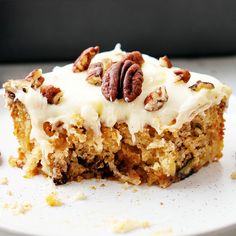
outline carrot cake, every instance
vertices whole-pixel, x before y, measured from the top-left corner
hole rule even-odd
[[[4,84],[6,102],[14,122],[14,133],[19,142],[19,157],[14,161],[15,165],[24,169],[28,177],[41,173],[52,178],[55,184],[63,184],[69,181],[93,178],[108,178],[137,185],[143,183],[165,187],[190,175],[209,163],[219,160],[222,156],[224,129],[224,121],[223,114],[226,107],[231,93],[231,89],[214,78],[207,75],[191,72],[185,69],[174,67],[167,56],[156,59],[138,51],[128,52],[122,51],[118,44],[113,51],[101,52],[98,46],[85,49],[74,63],[61,67],[55,67],[51,73],[42,73],[41,68],[33,71],[22,80],[10,80]]]

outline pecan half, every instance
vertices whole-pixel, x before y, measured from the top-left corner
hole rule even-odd
[[[167,56],[164,56],[159,58],[159,62],[161,67],[171,68],[172,66],[172,64],[170,60]]]
[[[54,135],[55,131],[54,131],[50,122],[47,121],[43,123],[43,129],[47,136],[52,137]]]
[[[132,61],[126,60],[122,69],[121,78],[123,77],[124,78],[123,83],[123,97],[126,102],[131,102],[137,98],[141,93],[142,92],[143,74],[139,65],[137,64],[133,64],[129,63]]]
[[[156,111],[162,108],[164,105],[168,100],[168,95],[165,86],[159,86],[156,91],[151,92],[145,99],[144,102],[144,106],[145,110],[149,111],[150,112]]]
[[[132,61],[137,64],[141,67],[144,62],[144,60],[141,53],[138,51],[132,51],[134,52],[130,52],[126,54],[123,60],[126,61],[124,60],[128,60]]]
[[[182,69],[177,69],[179,70],[175,70],[174,72],[177,77],[178,77],[178,81],[184,81],[182,82],[187,83],[189,80],[191,76],[190,72],[188,70]]]
[[[99,53],[100,49],[98,46],[94,46],[96,47],[90,47],[82,52],[81,54],[74,63],[72,70],[76,73],[76,72],[80,72],[88,69],[88,68],[93,57],[98,53]]]
[[[31,84],[31,88],[36,89],[40,87],[44,82],[44,77],[42,75],[42,70],[40,69],[36,69],[34,70],[28,74],[25,78],[25,80],[29,81]]]
[[[90,65],[88,69],[88,74],[86,79],[88,83],[92,84],[93,85],[98,85],[98,86],[102,84],[103,68],[103,66],[101,62],[96,63],[90,64]]]
[[[47,85],[40,87],[40,91],[43,96],[47,98],[47,102],[50,104],[57,104],[61,101],[60,100],[63,95],[63,93],[60,88],[57,88],[51,85],[49,85],[45,86]]]
[[[141,93],[142,92],[143,74],[139,65],[129,60],[125,60],[127,61],[116,62],[118,63],[113,64],[109,70],[107,71],[103,77],[101,91],[102,89],[102,93],[106,99],[112,102],[116,100],[116,99],[120,99],[125,98],[123,99],[127,102],[131,102],[137,98]]]
[[[208,90],[213,89],[216,87],[211,83],[209,82],[205,82],[198,80],[196,83],[189,87],[191,89],[194,91],[200,91],[202,89],[210,89]]]

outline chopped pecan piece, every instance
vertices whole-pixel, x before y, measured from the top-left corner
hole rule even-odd
[[[31,84],[31,88],[36,89],[38,88],[43,84],[44,80],[44,79],[42,75],[42,70],[40,69],[36,69],[34,70],[28,74],[25,78],[25,80],[29,81]]]
[[[40,91],[43,96],[47,98],[47,102],[50,104],[57,104],[59,103],[61,98],[63,94],[63,93],[60,88],[57,88],[51,85],[49,85],[45,86],[47,85],[40,87]]]
[[[191,76],[190,72],[187,70],[183,69],[179,69],[174,71],[175,75],[177,75],[178,79],[178,81],[184,81],[182,82],[187,83],[189,80]]]
[[[209,82],[205,82],[198,80],[196,83],[189,87],[191,89],[194,91],[200,91],[202,89],[210,89],[208,90],[213,89],[216,87],[211,83]]]
[[[7,91],[6,90],[6,94],[8,98],[14,100],[15,98],[15,94],[13,92]]]
[[[7,103],[10,104],[13,102],[16,97],[15,93],[16,94],[18,90],[22,90],[23,92],[27,92],[27,88],[29,87],[29,82],[25,80],[9,80],[3,84],[3,88],[5,89],[5,93],[4,95],[7,100]]]
[[[54,135],[55,131],[54,131],[50,122],[47,121],[43,123],[43,129],[47,136],[52,137]]]
[[[104,73],[110,68],[112,64],[112,60],[109,58],[104,58],[102,61],[103,69],[103,73]]]
[[[126,61],[124,60],[128,60],[132,61],[137,64],[141,67],[144,62],[144,60],[141,53],[138,51],[132,51],[134,52],[130,52],[126,54],[123,60]]]
[[[112,102],[116,100],[116,99],[120,99],[125,98],[123,99],[127,102],[131,102],[137,98],[141,93],[142,92],[143,74],[139,65],[129,60],[124,61],[118,62],[112,65],[109,70],[107,70],[103,77],[102,82],[102,88],[101,86],[102,93],[106,99]]]
[[[92,84],[93,85],[98,85],[98,86],[102,84],[103,68],[103,66],[101,62],[96,63],[90,64],[89,68],[88,69],[88,75],[86,79],[88,83]]]
[[[165,86],[159,86],[156,91],[151,92],[145,99],[144,102],[144,106],[145,110],[149,111],[150,112],[156,111],[162,108],[164,105],[168,100],[168,95]]]
[[[172,66],[172,64],[170,60],[167,56],[164,56],[159,58],[159,62],[161,67],[171,68]]]
[[[90,47],[82,52],[81,54],[74,63],[73,68],[73,72],[80,72],[88,69],[88,68],[93,57],[98,53],[99,53],[100,49],[98,46],[94,46],[96,47]]]

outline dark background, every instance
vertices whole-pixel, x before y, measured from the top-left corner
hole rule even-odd
[[[64,60],[74,60],[84,48],[95,45],[100,45],[102,51],[112,49],[118,41],[124,50],[139,50],[154,56],[158,56],[166,54],[170,56],[203,56],[236,54],[236,0],[230,0],[109,0],[0,0],[0,62],[22,62]]]

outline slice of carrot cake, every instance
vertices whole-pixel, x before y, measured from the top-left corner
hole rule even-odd
[[[19,142],[19,156],[15,163],[18,167],[23,167],[28,177],[41,173],[51,177],[56,184],[63,184],[69,181],[85,178],[110,178],[135,184],[145,183],[154,184],[165,187],[190,175],[208,163],[219,160],[222,155],[224,128],[224,121],[223,114],[232,90],[211,76],[190,72],[184,69],[173,67],[171,61],[165,56],[158,60],[152,57],[142,54],[138,51],[129,52],[121,51],[119,44],[114,50],[101,53],[98,46],[89,48],[82,52],[74,64],[70,64],[63,67],[55,67],[52,72],[43,74],[41,69],[34,70],[22,80],[10,80],[4,84],[6,101],[14,122],[14,132]]]

